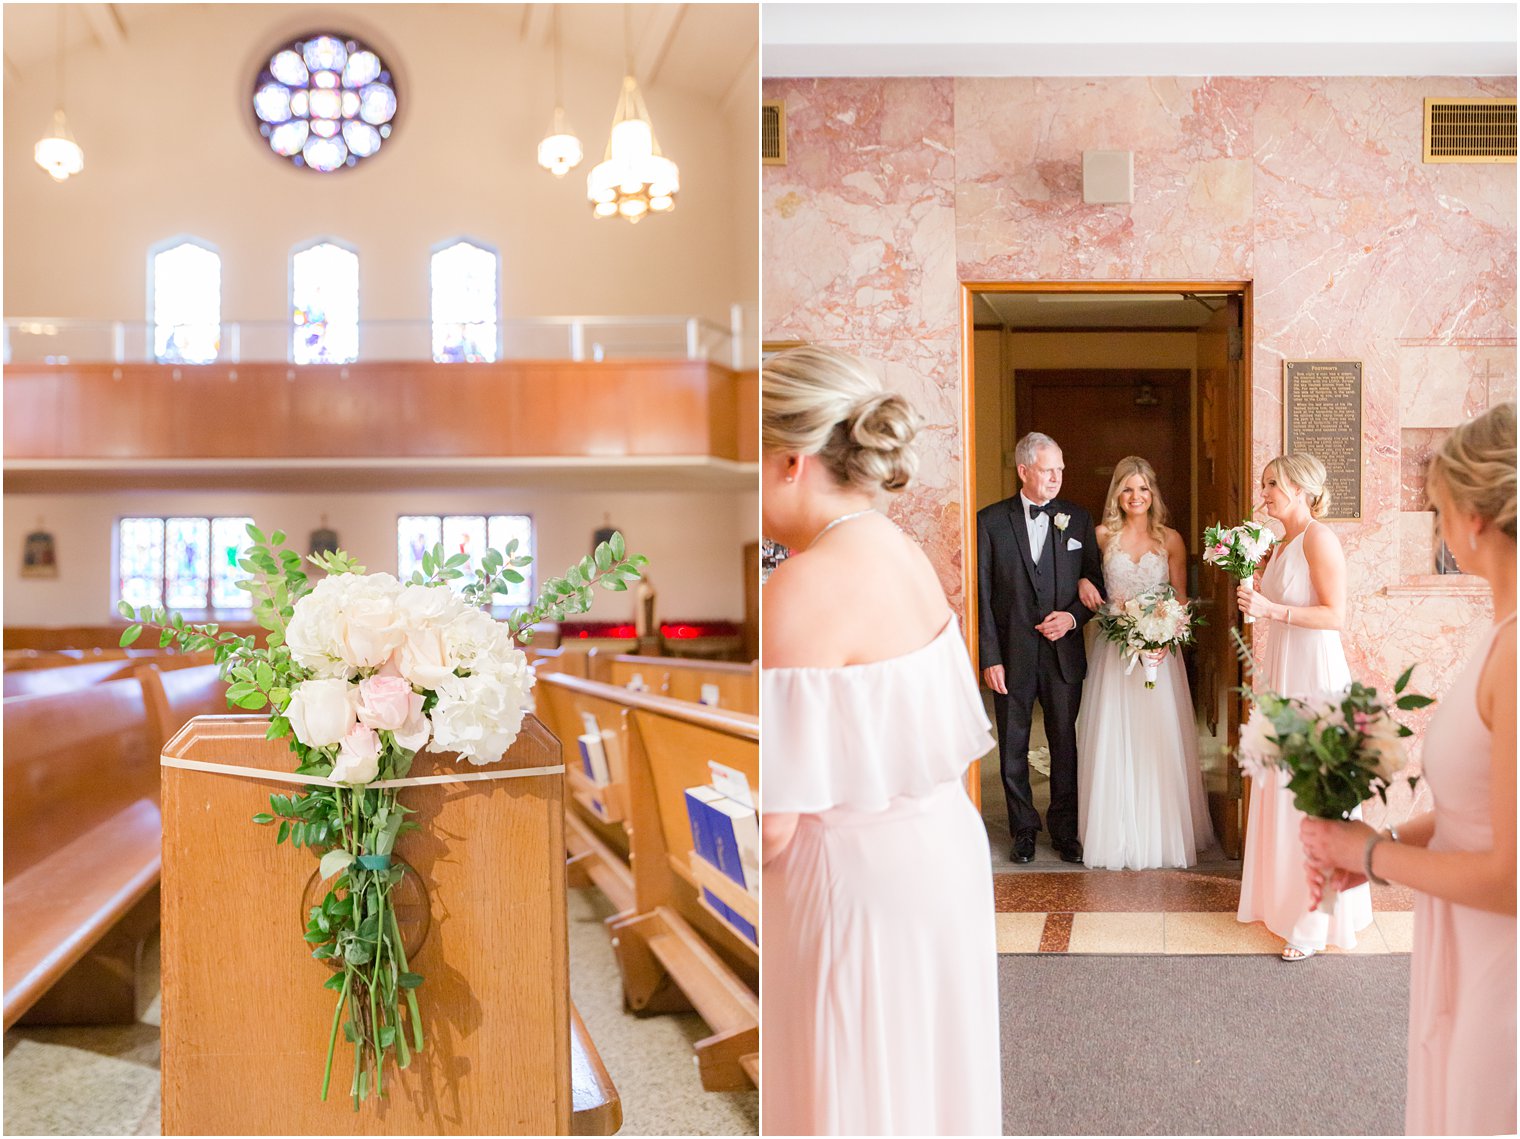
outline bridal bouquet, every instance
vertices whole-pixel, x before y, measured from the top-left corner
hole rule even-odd
[[[1432,698],[1406,691],[1414,666],[1410,666],[1395,682],[1393,707],[1379,699],[1377,691],[1355,681],[1342,693],[1307,699],[1285,697],[1273,692],[1242,690],[1254,703],[1241,732],[1236,755],[1244,773],[1259,780],[1278,770],[1286,771],[1297,809],[1313,817],[1342,820],[1375,792],[1386,803],[1387,790],[1408,762],[1403,740],[1414,733],[1392,717],[1392,709],[1411,711],[1432,704]],[[1335,893],[1327,876],[1320,911],[1329,912],[1334,909]],[[1411,788],[1419,777],[1410,776]]]
[[[1207,529],[1204,536],[1203,561],[1224,569],[1249,589],[1254,588],[1253,579],[1257,568],[1276,540],[1275,534],[1263,524],[1248,520],[1234,527],[1226,528],[1216,524]],[[1254,617],[1247,613],[1243,619],[1246,624],[1254,623]]]
[[[1194,625],[1198,622],[1187,603],[1177,599],[1171,585],[1162,585],[1124,601],[1111,603],[1098,612],[1096,620],[1100,632],[1109,640],[1117,643],[1129,661],[1125,674],[1132,672],[1137,658],[1143,664],[1146,689],[1155,689],[1160,659],[1154,655],[1164,649],[1180,647],[1192,642]]]
[[[350,1092],[356,1111],[368,1094],[383,1095],[385,1062],[393,1048],[400,1069],[425,1045],[417,994],[424,977],[410,970],[391,894],[410,870],[393,856],[398,836],[415,827],[397,796],[417,752],[427,748],[483,765],[499,762],[520,731],[533,674],[516,642],[530,640],[535,623],[589,610],[593,586],[622,591],[648,561],[640,555],[626,556],[620,532],[563,576],[546,582],[537,601],[499,624],[482,608],[525,578],[520,571],[531,561],[512,541],[503,551],[487,550],[473,579],[455,592],[469,559],[463,552],[446,557],[441,545],[424,555],[421,569],[404,583],[388,573],[369,573],[340,550],[308,559],[328,575],[311,586],[298,553],[283,547],[285,536],[248,527],[253,544],[240,560],[255,619],[268,632],[264,649],[253,637],[222,632],[216,624],[187,625],[181,616],[156,607],[118,607],[131,622],[120,643],[130,645],[148,625],[160,630],[160,645],[214,651],[232,708],[270,711],[269,739],[287,739],[298,773],[314,779],[296,795],[270,795],[270,810],[252,816],[255,823],[276,828],[275,841],[317,853],[326,896],[309,911],[304,937],[312,956],[334,969],[324,986],[337,993],[321,1093],[326,1100],[339,1028],[355,1052]]]

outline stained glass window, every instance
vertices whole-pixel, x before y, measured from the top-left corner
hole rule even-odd
[[[119,521],[117,552],[117,597],[134,606],[151,605],[191,611],[214,609],[249,609],[249,593],[235,588],[233,582],[247,575],[237,567],[237,560],[251,543],[245,529],[253,520],[247,517],[130,517]]]
[[[162,363],[187,364],[213,363],[218,355],[220,335],[220,258],[211,248],[187,240],[153,253],[151,260],[151,286],[154,329],[154,359]]]
[[[296,364],[351,363],[358,358],[358,259],[356,254],[331,242],[323,242],[294,252],[292,259],[292,359]]]
[[[296,165],[322,174],[352,167],[376,154],[390,136],[398,108],[397,88],[393,76],[381,58],[361,41],[338,33],[311,35],[284,45],[266,60],[253,84],[252,105],[257,127],[272,152]]]
[[[431,261],[431,295],[433,359],[438,362],[494,362],[497,358],[498,257],[492,250],[461,240],[433,254]]]
[[[422,555],[442,541],[446,555],[463,552],[470,555],[470,563],[463,568],[467,575],[454,584],[460,588],[473,577],[477,559],[485,548],[501,550],[514,538],[518,543],[516,553],[534,556],[532,517],[527,515],[411,515],[398,518],[398,575],[403,581],[422,568]],[[511,609],[529,605],[533,598],[531,564],[524,575],[526,581],[512,585],[510,594],[495,596],[496,609]]]

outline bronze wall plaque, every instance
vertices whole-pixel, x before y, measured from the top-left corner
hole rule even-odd
[[[1362,365],[1361,361],[1284,361],[1284,452],[1304,451],[1320,459],[1327,469],[1330,500],[1328,520],[1360,520],[1362,516],[1362,462],[1363,442]]]

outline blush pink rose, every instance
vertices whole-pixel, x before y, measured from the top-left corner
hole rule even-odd
[[[357,722],[342,740],[330,777],[338,782],[350,784],[366,784],[376,779],[382,747],[377,732]]]
[[[361,681],[358,687],[359,699],[357,711],[359,722],[372,729],[396,731],[421,710],[424,698],[414,692],[410,683],[398,676],[376,675]]]

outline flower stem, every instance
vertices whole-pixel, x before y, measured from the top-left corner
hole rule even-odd
[[[330,1034],[321,1093],[321,1099],[325,1102],[328,1094],[336,1041],[341,1014],[348,996],[351,976],[346,970],[344,983],[334,1012]]]

